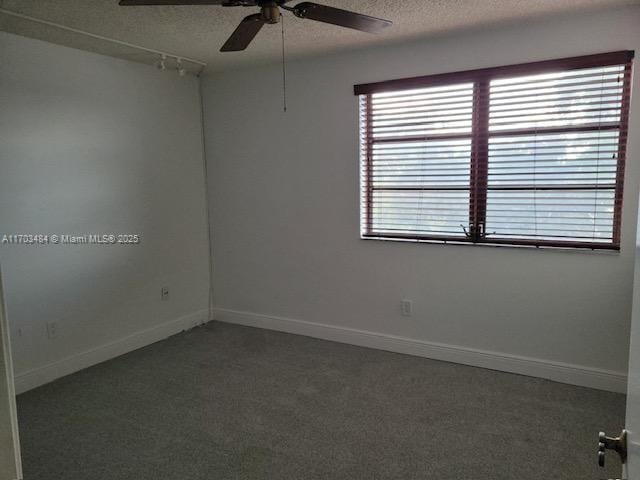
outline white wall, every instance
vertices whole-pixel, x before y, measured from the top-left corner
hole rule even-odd
[[[198,80],[140,65],[0,32],[0,234],[41,233],[45,234],[132,233],[143,236],[140,246],[57,245],[41,246],[0,245],[0,260],[4,269],[8,314],[13,341],[18,388],[22,390],[166,336],[208,316],[208,247]],[[58,321],[58,339],[47,339],[46,322]],[[159,300],[162,286],[170,287],[170,301]]]
[[[617,254],[471,246],[451,246],[359,240],[358,109],[352,86],[359,83],[627,49],[640,50],[640,7],[630,7],[596,14],[549,19],[381,48],[343,53],[290,63],[288,71],[289,112],[282,113],[280,65],[211,75],[205,81],[205,126],[210,178],[214,271],[214,298],[217,318],[497,368],[614,390],[624,390],[627,362],[640,151],[640,94],[633,99],[621,251]],[[413,299],[415,312],[412,318],[400,317],[399,300]],[[639,75],[635,75],[635,92],[640,92]]]

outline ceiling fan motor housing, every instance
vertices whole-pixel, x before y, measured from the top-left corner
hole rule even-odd
[[[261,5],[261,14],[264,21],[269,24],[275,24],[279,23],[281,19],[281,15],[280,10],[276,2],[270,2],[265,4]]]

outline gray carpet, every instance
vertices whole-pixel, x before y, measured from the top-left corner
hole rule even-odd
[[[214,322],[23,394],[18,398],[25,473],[25,480],[214,480],[285,479],[306,480],[519,479],[593,480],[619,476],[619,462],[609,453],[609,467],[603,471],[596,466],[597,431],[618,432],[624,423],[625,396],[531,378],[284,334]]]

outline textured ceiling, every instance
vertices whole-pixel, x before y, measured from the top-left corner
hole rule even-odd
[[[1,8],[132,43],[201,60],[208,64],[208,72],[252,64],[277,61],[281,54],[281,32],[279,25],[267,25],[244,53],[218,53],[219,49],[243,17],[256,10],[248,7],[190,6],[119,7],[117,0],[0,0]],[[433,35],[568,12],[603,9],[618,5],[640,4],[640,0],[316,0],[320,3],[393,20],[394,26],[381,35],[371,35],[316,22],[298,19],[285,11],[285,25],[287,41],[287,52],[290,57],[297,57]],[[156,58],[138,52],[31,22],[0,14],[0,30],[6,31],[74,47],[144,62],[153,62]]]

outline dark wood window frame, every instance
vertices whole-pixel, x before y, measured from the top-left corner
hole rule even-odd
[[[354,89],[355,96],[363,96],[364,117],[361,125],[363,165],[363,197],[362,238],[368,238],[479,244],[562,247],[619,250],[620,246],[623,189],[631,89],[631,74],[634,51],[618,51],[607,53],[506,66],[432,75],[356,85]],[[489,85],[492,80],[509,78],[522,75],[534,75],[608,66],[624,66],[620,122],[614,125],[598,125],[597,130],[614,129],[619,131],[615,185],[613,223],[613,239],[611,243],[531,239],[487,239],[484,232],[487,212],[487,187],[489,155]],[[472,115],[470,174],[469,231],[466,237],[440,235],[436,236],[407,234],[381,234],[372,230],[372,155],[373,135],[371,125],[372,94],[451,85],[464,82],[474,83]],[[542,133],[558,134],[589,131],[582,126],[557,127],[543,128]],[[491,136],[522,135],[532,130],[524,128],[515,130],[491,132]],[[469,134],[450,134],[449,138],[469,138]],[[434,140],[429,136],[409,137],[413,140]]]

